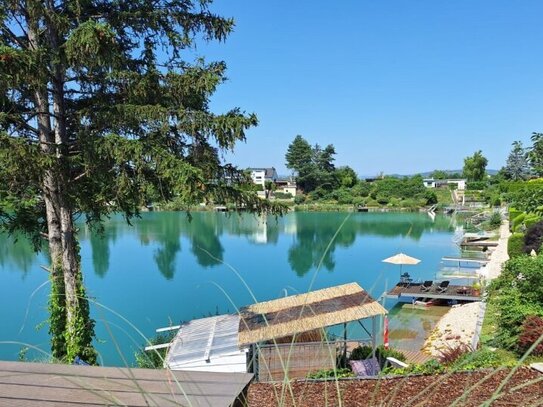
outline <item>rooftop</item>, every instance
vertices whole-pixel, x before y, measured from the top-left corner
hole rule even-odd
[[[288,336],[308,331],[385,314],[387,311],[364,290],[356,282],[274,300],[257,303],[240,309],[239,344],[244,345]]]

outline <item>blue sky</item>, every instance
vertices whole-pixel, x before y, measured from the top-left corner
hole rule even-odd
[[[489,160],[489,169],[503,166],[514,140],[521,140],[527,146],[532,131],[542,131],[543,83],[543,31],[541,24],[543,1],[406,0],[388,1],[263,1],[215,0],[211,10],[236,19],[236,30],[225,43],[201,44],[196,52],[208,60],[223,60],[227,63],[229,81],[221,86],[212,99],[212,110],[219,112],[236,106],[258,115],[261,125],[249,131],[247,143],[239,145],[228,159],[240,166],[275,166],[281,175],[287,173],[284,157],[288,145],[298,133],[312,143],[334,144],[337,152],[336,165],[351,165],[359,174],[372,175],[380,172],[408,174],[436,169],[461,169],[465,157],[480,149]]]

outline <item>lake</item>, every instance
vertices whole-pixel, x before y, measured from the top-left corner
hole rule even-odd
[[[334,213],[294,212],[280,218],[222,213],[196,212],[189,217],[183,212],[149,212],[128,224],[119,215],[106,221],[103,236],[92,232],[82,222],[79,232],[83,270],[88,293],[93,299],[91,311],[96,323],[97,345],[103,365],[132,365],[134,351],[144,343],[143,335],[152,337],[155,329],[195,318],[236,311],[237,307],[264,300],[350,282],[357,282],[376,298],[398,281],[399,266],[382,263],[382,259],[402,251],[423,261],[418,266],[403,266],[415,280],[432,279],[439,268],[442,255],[458,255],[459,249],[452,241],[455,219],[438,215],[433,221],[426,213]],[[45,358],[49,350],[47,327],[47,295],[49,290],[47,272],[40,266],[47,266],[46,256],[34,254],[31,245],[22,239],[15,243],[5,235],[0,235],[0,296],[2,300],[0,310],[0,360],[16,360],[23,343],[31,346],[28,359]],[[421,323],[425,332],[432,328],[430,320],[414,322],[395,311],[391,318],[391,344],[413,338],[414,325]],[[386,306],[390,309],[396,304],[388,299]]]

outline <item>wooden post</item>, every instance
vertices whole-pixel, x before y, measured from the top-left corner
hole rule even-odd
[[[341,367],[346,367],[347,363],[347,323],[344,323],[343,326],[344,330],[344,334],[343,338],[344,340],[343,347],[344,345],[343,354],[343,359],[342,363],[343,363],[346,365]]]
[[[372,336],[371,334],[372,342],[372,357],[375,358],[376,352],[376,329],[377,325],[376,322],[376,318],[374,315],[372,318]]]

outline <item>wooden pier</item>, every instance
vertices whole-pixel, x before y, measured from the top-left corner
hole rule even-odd
[[[389,298],[399,298],[401,297],[414,299],[419,298],[464,301],[480,301],[480,294],[475,292],[471,287],[469,287],[458,285],[449,285],[445,292],[438,292],[434,286],[428,291],[422,291],[420,282],[406,286],[405,284],[398,284],[385,295]]]
[[[253,374],[239,373],[231,373],[174,371],[163,369],[148,369],[84,366],[36,363],[0,361],[0,406],[20,407],[50,407],[91,406],[95,407],[117,405],[142,406],[211,406],[226,407],[232,405],[239,398],[244,398],[244,390],[252,378]]]

